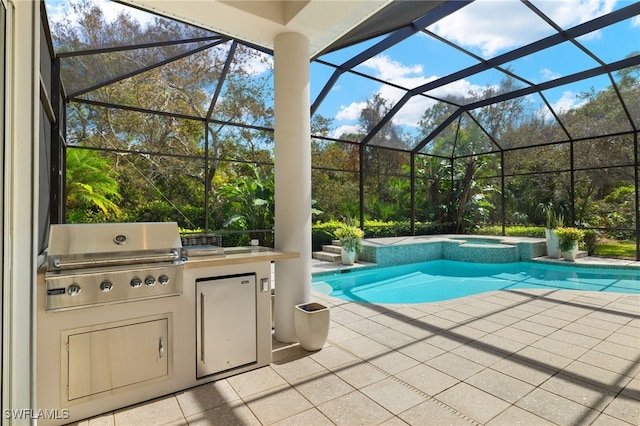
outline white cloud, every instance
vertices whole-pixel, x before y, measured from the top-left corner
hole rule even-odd
[[[534,13],[524,14],[519,12],[523,5],[514,1],[486,1],[478,0],[456,12],[428,28],[438,34],[471,49],[479,49],[485,57],[490,57],[500,51],[519,44],[532,37],[529,33],[542,27],[549,28]]]
[[[339,110],[337,114],[336,114],[334,119],[344,121],[356,120],[360,117],[360,113],[365,106],[366,106],[366,102],[354,102],[349,105],[345,106],[341,105]]]
[[[429,27],[429,29],[444,37],[456,42],[469,49],[477,49],[486,57],[491,57],[504,50],[529,43],[552,33],[551,27],[533,13],[521,13],[525,6],[518,1],[475,0],[476,1]],[[562,27],[566,28],[577,25],[609,12],[613,10],[616,0],[573,0],[551,1],[546,0],[534,3],[539,9]]]
[[[344,126],[340,126],[333,130],[331,137],[336,138],[338,138],[345,134],[359,133],[363,130],[357,125],[342,125]]]
[[[458,80],[451,83],[428,92],[428,94],[439,98],[461,99],[469,97],[471,93],[479,93],[486,88],[485,87],[475,84],[463,79],[464,80]]]
[[[571,109],[577,108],[585,104],[588,101],[577,97],[576,93],[569,91],[564,91],[560,99],[551,105],[553,109],[558,115]]]
[[[504,50],[526,44],[551,34],[555,31],[533,12],[521,13],[527,7],[517,0],[476,0],[475,2],[430,28],[439,34],[461,44],[465,47],[478,49],[487,57],[495,55]],[[377,78],[409,89],[421,86],[440,77],[435,75],[427,76],[423,65],[403,63],[385,54],[381,54],[364,62],[359,67]],[[539,0],[534,4],[564,28],[574,26],[611,11],[615,0],[567,0],[559,1]],[[435,101],[421,96],[414,96],[393,117],[393,124],[415,128],[425,110],[433,105]],[[473,93],[480,93],[487,88],[467,80],[459,80],[426,93],[441,99],[466,99]],[[367,102],[354,102],[348,105],[341,106],[334,119],[344,124],[333,132],[338,137],[341,133],[358,131],[357,121]],[[390,107],[394,106],[406,92],[389,85],[381,85],[369,94],[369,98],[376,94],[387,100]],[[584,101],[571,92],[565,92],[553,107],[558,112],[581,106]],[[563,76],[553,69],[541,67],[538,74],[545,81]],[[640,17],[636,23],[640,26]]]
[[[562,27],[574,26],[611,12],[613,10],[617,0],[565,0],[561,1],[545,1],[540,3],[540,9],[548,16]]]
[[[243,71],[255,76],[262,74],[273,69],[273,60],[272,56],[256,50],[252,50],[250,54],[245,54],[242,58],[238,58],[238,51],[236,51],[236,59],[241,59],[239,66],[242,67]],[[228,50],[225,44],[224,55],[225,59]]]
[[[418,127],[418,122],[426,110],[435,104],[435,101],[421,96],[415,96],[408,101],[393,118],[393,122],[399,125],[403,125],[411,127]]]
[[[422,65],[405,65],[384,55],[380,55],[363,63],[362,66],[372,70],[375,77],[392,82],[402,87],[411,88],[420,86],[437,79],[439,76],[424,76]],[[433,105],[435,101],[421,96],[413,96],[392,119],[394,124],[412,127],[417,127],[420,119],[425,110]],[[480,86],[473,84],[466,80],[459,80],[428,93],[434,96],[444,98],[466,98],[470,92],[478,92],[484,89]],[[339,121],[354,121],[359,119],[362,110],[366,105],[366,100],[341,106],[334,118]],[[381,85],[374,93],[388,101],[389,108],[393,106],[404,96],[405,91],[389,85]]]
[[[556,79],[562,76],[562,75],[547,68],[542,68],[540,72],[544,80],[551,80]]]
[[[375,77],[385,80],[406,88],[413,88],[437,79],[437,76],[433,76],[427,77],[423,75],[424,70],[422,65],[405,65],[397,61],[393,60],[386,55],[380,55],[364,62],[362,66],[372,69]],[[422,97],[414,97],[408,102],[403,107],[393,118],[393,123],[416,127],[418,121],[424,110],[433,104],[433,101]],[[405,91],[389,85],[381,85],[377,92],[382,98],[388,101],[390,107],[396,104],[404,95]],[[360,103],[360,109],[358,113],[366,103]]]
[[[374,71],[373,75],[377,78],[381,79],[405,88],[413,88],[424,84],[437,78],[436,76],[426,77],[423,74],[423,66],[419,64],[408,66],[392,59],[386,55],[379,55],[364,62],[362,66],[370,69]],[[384,97],[387,99],[396,101],[402,96],[404,92],[391,86],[385,86],[389,88],[384,90],[393,97]]]
[[[379,55],[364,62],[362,65],[376,71],[376,76],[387,81],[397,82],[397,80],[406,80],[411,75],[421,75],[423,71],[422,65],[418,65],[406,66],[398,62],[391,59],[386,55]]]

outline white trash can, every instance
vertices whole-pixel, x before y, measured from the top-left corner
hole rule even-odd
[[[301,347],[308,351],[316,351],[322,349],[328,336],[330,320],[330,315],[329,308],[319,303],[312,302],[294,306],[294,327],[296,335]]]

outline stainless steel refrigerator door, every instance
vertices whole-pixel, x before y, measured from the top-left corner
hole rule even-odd
[[[198,280],[196,284],[197,346],[197,379],[206,376],[245,365],[257,362],[256,297],[256,274],[214,279]]]

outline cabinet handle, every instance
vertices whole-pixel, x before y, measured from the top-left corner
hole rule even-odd
[[[161,337],[159,339],[159,357],[162,358],[163,358],[165,349],[164,344],[164,339],[165,338]]]
[[[201,360],[202,363],[205,363],[205,297],[204,293],[200,293],[200,328],[201,334],[200,338]]]

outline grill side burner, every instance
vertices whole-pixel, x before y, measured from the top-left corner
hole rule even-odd
[[[47,272],[45,276],[47,295],[46,310],[59,310],[181,294],[183,285],[183,261],[181,241],[176,223],[111,223],[99,224],[51,225]]]

